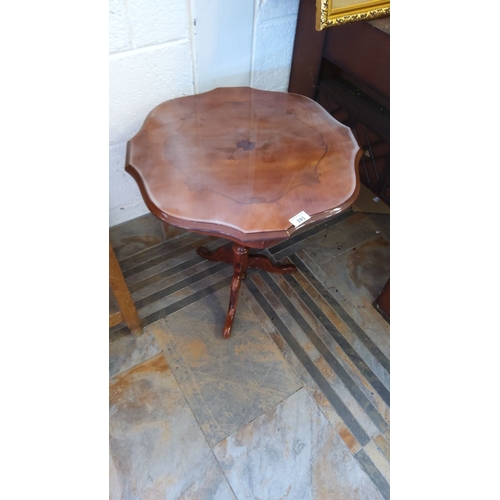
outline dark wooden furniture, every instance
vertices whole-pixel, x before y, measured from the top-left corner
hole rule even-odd
[[[374,303],[374,306],[388,322],[390,318],[390,280],[388,280],[386,284]]]
[[[119,324],[124,320],[133,334],[138,334],[142,333],[142,328],[140,320],[129,290],[127,286],[118,261],[110,243],[109,246],[109,281],[110,287],[118,305],[119,311],[109,315],[109,326],[110,328]]]
[[[378,23],[383,23],[383,19],[371,22],[357,22],[319,31],[315,31],[316,0],[301,0],[299,10],[289,86],[289,91],[309,97],[317,101],[335,118],[351,128],[365,154],[360,163],[360,180],[388,204],[390,200],[390,149],[389,120],[390,98],[390,37],[388,33],[374,26]]]
[[[360,165],[360,181],[379,197],[390,205],[390,123],[389,119],[390,99],[390,37],[387,31],[388,19],[369,22],[357,22],[319,31],[315,31],[316,0],[300,0],[289,87],[289,91],[309,97],[317,101],[335,118],[351,128],[364,152]],[[375,303],[375,307],[389,318],[389,282]]]
[[[353,203],[359,191],[358,165],[361,151],[350,129],[336,121],[317,103],[302,96],[283,93],[243,88],[220,88],[202,94],[174,99],[157,106],[148,116],[139,132],[128,142],[126,170],[137,182],[147,206],[153,214],[166,223],[204,234],[216,235],[233,241],[232,251],[223,247],[211,253],[201,246],[197,253],[207,259],[226,262],[234,267],[229,306],[223,333],[226,338],[230,336],[241,282],[250,267],[281,273],[294,272],[295,266],[274,264],[266,256],[249,254],[251,248],[266,248],[286,239],[297,230],[340,213]],[[295,228],[290,219],[304,211],[311,217]]]

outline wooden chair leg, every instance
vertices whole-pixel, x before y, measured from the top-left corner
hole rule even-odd
[[[118,321],[124,320],[132,333],[137,334],[142,333],[142,326],[134,303],[115,254],[111,244],[109,244],[109,280],[111,289],[119,307],[121,313],[118,317]],[[112,319],[110,315],[110,326]],[[114,317],[113,322],[117,321]]]

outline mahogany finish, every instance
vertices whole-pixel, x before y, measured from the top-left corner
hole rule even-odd
[[[352,204],[358,186],[354,163],[359,147],[349,128],[336,121],[317,103],[302,96],[284,93],[262,91],[246,88],[219,88],[209,92],[167,101],[153,110],[136,136],[129,141],[126,170],[136,179],[149,209],[161,220],[187,229],[222,235],[251,247],[261,248],[288,238],[294,229],[288,220],[303,210],[316,217],[310,223],[340,212]]]
[[[296,272],[296,266],[291,264],[275,264],[266,256],[257,254],[252,256],[249,252],[250,248],[237,243],[233,243],[232,249],[225,246],[220,247],[212,252],[202,246],[197,248],[198,255],[208,260],[213,261],[224,262],[233,265],[234,271],[230,295],[230,302],[223,333],[224,338],[229,338],[231,333],[241,281],[246,277],[248,267],[263,270],[274,273],[283,274]]]
[[[272,272],[293,272],[296,267],[275,265],[266,256],[249,254],[250,248],[266,248],[286,239],[298,229],[288,220],[304,210],[310,217],[299,229],[340,213],[355,201],[359,191],[358,163],[362,152],[350,129],[334,119],[317,103],[306,97],[294,94],[256,90],[248,87],[220,88],[202,94],[174,99],[161,104],[150,113],[138,133],[128,142],[126,171],[133,176],[150,211],[161,220],[169,224],[197,232],[225,237],[234,242],[232,251],[223,247],[214,252],[201,248],[197,251],[202,257],[231,264],[234,268],[229,309],[223,335],[229,337],[236,308],[239,288],[248,266]]]
[[[296,267],[291,264],[278,264],[272,263],[270,259],[265,255],[253,254],[248,254],[248,267],[263,270],[270,272],[282,274],[296,271]],[[219,262],[224,262],[233,265],[234,261],[234,254],[232,250],[226,246],[223,246],[212,252],[203,247],[196,248],[198,255],[208,260]],[[243,279],[247,276],[246,275],[243,275]]]

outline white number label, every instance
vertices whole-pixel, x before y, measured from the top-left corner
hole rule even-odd
[[[301,211],[301,212],[290,219],[289,220],[296,228],[306,221],[311,218],[308,214],[303,211]]]

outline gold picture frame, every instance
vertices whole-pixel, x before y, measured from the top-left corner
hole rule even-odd
[[[390,15],[390,0],[316,0],[316,30],[320,31],[333,26],[338,26],[349,23],[359,21],[365,21]]]

